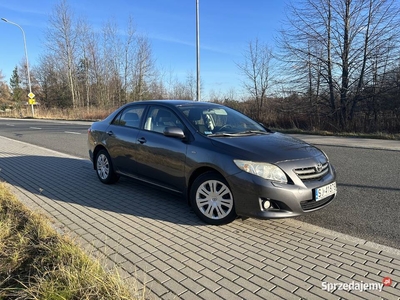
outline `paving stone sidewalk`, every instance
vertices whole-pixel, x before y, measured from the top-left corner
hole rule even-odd
[[[147,288],[149,298],[156,299],[368,299],[400,299],[400,251],[326,230],[291,219],[267,221],[250,219],[244,221],[238,220],[226,226],[209,226],[200,222],[181,197],[128,179],[121,179],[117,184],[108,186],[100,183],[88,160],[81,159],[35,146],[0,137],[0,179],[9,183],[20,200],[30,207],[45,213],[56,221],[58,227],[79,237],[83,247],[89,249],[94,246],[97,252],[105,255],[107,266],[117,266],[125,278],[136,278]],[[360,284],[381,284],[384,278],[391,278],[391,286],[384,286],[382,290],[357,291],[348,289],[360,288]],[[334,291],[325,290],[336,287]]]

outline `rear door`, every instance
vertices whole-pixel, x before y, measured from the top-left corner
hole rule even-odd
[[[127,174],[135,174],[137,168],[136,161],[136,153],[138,149],[138,143],[137,139],[145,109],[145,105],[134,105],[126,108],[119,114],[116,117],[107,129],[106,142],[107,148],[113,162],[114,168],[118,173]]]

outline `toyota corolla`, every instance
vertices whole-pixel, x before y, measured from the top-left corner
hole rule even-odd
[[[182,194],[191,206],[200,219],[207,223],[217,225],[229,223],[239,216],[266,219],[293,217],[318,210],[328,205],[335,197],[337,192],[335,171],[326,154],[321,150],[302,141],[277,132],[271,131],[250,118],[235,110],[215,103],[174,100],[155,100],[130,103],[122,106],[103,120],[92,124],[88,131],[89,155],[100,181],[106,184],[114,183],[122,176],[133,178]]]

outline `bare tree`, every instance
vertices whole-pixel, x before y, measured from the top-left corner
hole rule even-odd
[[[137,41],[133,68],[134,72],[132,80],[132,84],[134,89],[134,100],[140,100],[144,99],[144,94],[149,91],[145,91],[147,87],[154,74],[154,60],[152,56],[152,52],[150,43],[146,36],[137,36],[136,43]]]
[[[308,85],[309,90],[312,82],[317,83],[318,96],[329,108],[329,114],[341,129],[348,129],[353,118],[358,104],[365,99],[363,92],[373,78],[374,70],[378,69],[381,74],[383,67],[389,60],[393,62],[399,57],[395,52],[399,45],[399,20],[400,12],[398,3],[394,0],[305,0],[288,6],[287,22],[281,33],[280,44],[283,51],[281,58],[287,63],[288,69],[292,70],[290,83],[297,82],[299,91]],[[300,66],[309,66],[306,69]],[[309,79],[306,84],[305,79]]]
[[[267,98],[267,94],[271,79],[271,62],[273,58],[272,51],[266,44],[261,44],[258,39],[248,44],[248,48],[244,54],[244,62],[240,63],[237,63],[237,66],[245,78],[243,82],[244,88],[251,96],[251,97],[255,102],[255,109],[254,116],[259,119],[263,108]]]
[[[121,105],[129,101],[152,97],[151,88],[157,89],[156,93],[160,94],[160,85],[156,78],[157,74],[149,40],[145,36],[137,35],[132,16],[129,17],[125,31],[120,29],[115,21],[111,19],[104,24],[101,33],[96,33],[84,19],[76,19],[68,5],[66,0],[61,0],[55,7],[53,13],[50,17],[47,35],[47,51],[43,56],[38,69],[50,72],[39,76],[46,87],[46,92],[62,87],[57,81],[62,78],[68,84],[67,89],[70,95],[69,100],[73,108],[85,106],[89,109],[93,104],[105,107],[113,107]],[[58,103],[46,97],[48,103]],[[65,104],[66,97],[62,97],[62,103]],[[59,93],[65,95],[65,90]]]
[[[131,91],[129,84],[134,73],[132,66],[134,64],[135,56],[135,50],[137,39],[136,30],[134,25],[132,16],[129,16],[128,23],[126,31],[126,38],[123,49],[123,56],[124,60],[123,61],[123,79],[124,101],[127,102],[130,100],[129,94]]]
[[[92,69],[93,65],[92,60],[93,49],[96,48],[96,40],[95,35],[90,25],[86,21],[85,19],[80,19],[77,28],[78,35],[77,42],[77,46],[79,53],[79,58],[77,66],[77,86],[80,95],[84,95],[82,101],[79,106],[86,106],[88,111],[90,110],[91,102],[92,73]]]
[[[76,60],[77,50],[76,46],[77,40],[77,33],[76,26],[73,19],[73,14],[66,0],[61,0],[55,7],[49,19],[49,24],[46,39],[47,40],[46,47],[53,56],[58,57],[64,71],[67,75],[69,88],[71,95],[72,106],[76,108],[79,102],[77,99],[76,80]]]
[[[100,88],[104,91],[102,93],[101,104],[104,106],[114,106],[120,103],[121,84],[120,80],[121,76],[121,54],[120,49],[121,41],[119,37],[119,28],[115,21],[109,19],[103,28],[102,52],[101,67],[101,78],[102,84]]]

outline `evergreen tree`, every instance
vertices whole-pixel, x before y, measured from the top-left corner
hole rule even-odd
[[[10,84],[12,95],[12,99],[15,103],[16,108],[19,109],[21,108],[21,103],[23,96],[23,91],[21,87],[20,86],[20,79],[17,66],[16,66],[13,71],[12,75],[10,79]]]
[[[11,88],[13,91],[18,88],[20,88],[20,79],[18,74],[18,70],[17,66],[16,66],[13,71],[12,77],[10,79],[10,84]]]

